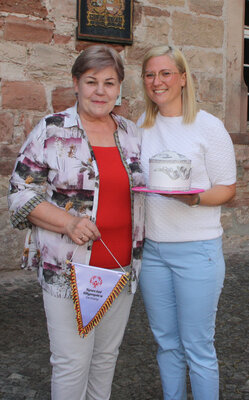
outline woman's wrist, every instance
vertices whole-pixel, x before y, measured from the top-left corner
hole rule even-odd
[[[70,214],[64,210],[48,202],[43,202],[33,209],[27,218],[31,223],[44,229],[58,233],[65,234],[68,226],[76,217]]]
[[[195,199],[195,202],[189,206],[193,207],[198,207],[200,205],[200,201],[201,199],[199,194],[198,193]]]

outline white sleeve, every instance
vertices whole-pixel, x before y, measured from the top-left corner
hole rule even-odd
[[[207,142],[208,143],[205,154],[205,161],[208,175],[212,185],[230,185],[236,182],[236,163],[234,149],[232,141],[222,122],[220,120],[216,120],[216,123],[209,127],[208,131]]]

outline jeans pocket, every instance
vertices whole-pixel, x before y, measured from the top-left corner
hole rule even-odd
[[[220,257],[223,257],[222,248],[222,240],[220,236],[219,238],[208,240],[201,241],[201,246],[203,250],[203,254],[206,255],[207,259],[209,263],[215,263],[215,265]]]

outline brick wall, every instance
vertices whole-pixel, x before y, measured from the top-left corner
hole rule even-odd
[[[76,18],[76,0],[0,0],[0,50],[1,54],[0,69],[1,84],[0,95],[1,106],[0,114],[0,236],[2,244],[0,252],[1,260],[5,260],[0,269],[14,268],[18,265],[24,234],[13,230],[9,225],[6,198],[9,177],[19,148],[26,136],[41,117],[48,113],[61,110],[73,104],[75,100],[72,88],[70,69],[76,56],[91,42],[77,41],[75,35],[77,23]],[[134,19],[133,23],[134,41],[132,46],[113,45],[121,54],[125,63],[126,79],[123,85],[122,96],[122,106],[116,111],[135,121],[143,109],[143,99],[140,80],[141,60],[145,51],[156,44],[171,44],[182,48],[190,64],[193,73],[199,106],[224,120],[226,99],[226,61],[227,45],[226,40],[227,2],[232,0],[134,0]],[[225,230],[225,252],[249,251],[249,184],[249,145],[235,145],[238,167],[238,193],[235,200],[223,209],[222,219]]]

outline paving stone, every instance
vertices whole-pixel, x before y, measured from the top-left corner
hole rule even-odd
[[[51,369],[49,363],[49,347],[41,290],[36,281],[35,275],[26,273],[22,270],[5,274],[0,274],[0,358],[0,400],[50,400],[50,379]],[[249,400],[249,358],[248,335],[249,318],[248,301],[249,273],[249,255],[237,255],[229,256],[226,261],[227,267],[226,278],[218,309],[216,328],[216,346],[220,368],[220,400]],[[111,400],[163,400],[162,392],[156,358],[156,347],[149,326],[139,290],[135,297],[129,321],[121,348],[114,378]],[[188,400],[193,400],[188,379]]]

